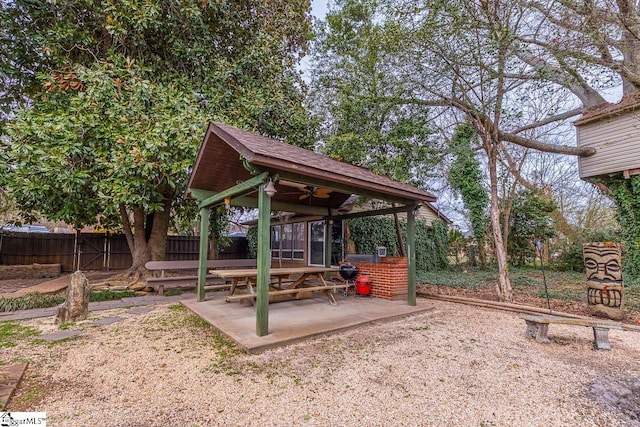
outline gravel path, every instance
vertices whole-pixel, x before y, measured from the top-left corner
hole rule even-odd
[[[109,325],[90,326],[88,321],[73,326],[87,330],[84,335],[52,345],[27,342],[1,352],[0,361],[30,360],[31,365],[17,395],[9,405],[8,410],[46,411],[49,426],[117,425],[122,426],[238,426],[639,426],[640,335],[632,332],[610,331],[611,351],[593,351],[591,329],[552,324],[549,334],[553,344],[541,345],[524,337],[525,323],[515,314],[435,301],[436,310],[404,319],[365,327],[250,356],[241,353],[182,308],[159,306],[149,313],[133,316],[120,309],[91,314],[102,317],[121,316],[126,320]],[[37,328],[44,334],[55,330],[50,318],[19,322]]]

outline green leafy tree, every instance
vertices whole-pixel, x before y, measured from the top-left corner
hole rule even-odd
[[[133,257],[131,275],[143,274],[145,261],[162,258],[170,216],[185,207],[182,194],[208,119],[215,119],[304,145],[310,142],[308,115],[302,105],[302,86],[295,65],[305,50],[310,31],[309,2],[304,0],[218,2],[214,1],[128,0],[89,2],[82,0],[59,2],[15,0],[1,2],[1,44],[10,48],[2,53],[9,56],[0,73],[7,84],[3,106],[15,107],[19,100],[28,100],[9,123],[2,160],[12,167],[6,182],[25,214],[39,212],[50,218],[64,220],[79,227],[99,223],[105,225],[119,224],[126,234]],[[29,55],[20,53],[29,47]]]
[[[476,157],[476,152],[471,145],[477,135],[469,125],[458,125],[449,148],[454,157],[449,172],[448,180],[452,189],[460,193],[464,204],[469,212],[472,227],[473,237],[477,245],[482,269],[486,267],[486,254],[485,250],[487,217],[486,212],[489,201],[488,195],[482,184],[483,179],[480,169],[480,164]]]
[[[511,261],[516,264],[525,265],[527,258],[535,258],[535,245],[537,241],[544,241],[556,235],[552,213],[557,209],[557,205],[552,199],[543,197],[525,189],[525,191],[518,192],[512,203],[508,226],[510,229],[509,236],[510,234],[508,249]]]
[[[399,53],[391,29],[377,23],[377,10],[375,6],[366,2],[343,0],[335,3],[336,9],[329,12],[325,20],[317,24],[314,44],[310,107],[317,115],[320,122],[320,139],[324,142],[323,149],[330,156],[371,170],[402,182],[410,182],[421,187],[432,171],[431,167],[438,156],[436,141],[428,121],[427,108],[419,105],[401,106],[394,97],[399,94],[400,81],[395,78],[390,67],[390,58]]]
[[[319,137],[323,143],[322,150],[333,158],[363,167],[401,182],[408,182],[424,188],[425,179],[432,173],[436,155],[435,140],[427,119],[427,108],[419,105],[401,106],[393,98],[398,92],[398,82],[389,66],[389,56],[395,55],[397,47],[389,29],[376,23],[376,9],[373,5],[353,0],[337,1],[338,11],[329,11],[326,20],[317,23],[313,55],[313,70],[309,105],[316,114],[321,126]],[[406,256],[399,218],[394,214],[396,235],[400,256]]]

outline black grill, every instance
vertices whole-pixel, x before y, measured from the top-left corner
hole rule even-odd
[[[346,263],[348,264],[344,264],[339,267],[339,273],[342,278],[346,281],[350,281],[355,279],[358,274],[358,267],[352,264]]]

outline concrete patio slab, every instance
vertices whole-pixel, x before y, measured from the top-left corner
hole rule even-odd
[[[269,334],[261,337],[256,335],[256,316],[254,307],[233,302],[226,304],[223,293],[208,293],[206,301],[199,303],[195,300],[186,300],[181,302],[184,306],[210,324],[248,353],[256,354],[272,348],[286,345],[313,337],[342,331],[378,321],[389,321],[413,314],[434,310],[436,305],[434,301],[419,298],[416,306],[409,306],[406,301],[392,301],[377,299],[345,297],[340,293],[333,294],[338,302],[338,306],[330,306],[326,295],[318,293],[313,298],[274,303],[269,305]]]

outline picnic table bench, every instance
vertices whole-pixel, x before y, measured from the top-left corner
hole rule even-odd
[[[152,287],[157,291],[158,295],[163,295],[165,288],[175,288],[196,287],[198,280],[197,274],[170,276],[164,274],[168,271],[197,271],[200,262],[196,260],[182,260],[180,261],[151,261],[146,263],[145,266],[149,271],[160,271],[162,276],[158,277],[147,278],[147,284]],[[217,270],[221,269],[244,268],[256,268],[257,264],[257,259],[228,259],[224,260],[207,260],[207,270],[213,269]],[[205,277],[207,282],[220,281],[220,277],[209,274]],[[225,284],[218,284],[216,288],[223,288],[232,286]]]
[[[540,343],[549,343],[550,341],[547,336],[549,324],[553,323],[560,324],[575,325],[593,328],[594,342],[596,348],[610,350],[611,346],[608,337],[608,333],[609,329],[623,330],[621,323],[608,320],[600,319],[569,318],[557,316],[545,315],[536,316],[532,315],[522,316],[527,325],[525,335],[528,337],[533,338]]]
[[[273,268],[269,269],[269,276],[276,278],[276,281],[270,282],[270,288],[275,288],[275,290],[269,290],[269,302],[276,301],[279,297],[289,297],[295,299],[299,299],[313,292],[324,292],[327,296],[331,305],[337,305],[335,298],[331,292],[337,289],[344,289],[345,285],[339,285],[329,286],[322,276],[326,273],[334,273],[339,270],[335,268],[317,267],[307,267]],[[252,286],[256,281],[256,277],[258,273],[258,269],[239,269],[235,270],[214,270],[209,273],[221,278],[234,280],[229,295],[226,299],[227,302],[247,300],[253,303],[256,298],[256,294]],[[242,283],[246,285],[249,293],[240,295],[234,295],[235,287]],[[320,285],[318,286],[307,286],[306,280],[314,280]],[[298,277],[289,281],[291,275],[297,275]]]
[[[270,303],[271,302],[277,301],[279,296],[285,296],[291,299],[300,299],[308,297],[312,292],[324,292],[329,298],[331,305],[337,305],[334,297],[329,293],[333,290],[340,289],[344,289],[345,285],[330,285],[328,286],[313,286],[270,290],[268,294]],[[226,302],[241,301],[247,301],[253,304],[257,296],[257,293],[246,293],[240,294],[230,295],[226,297]]]

